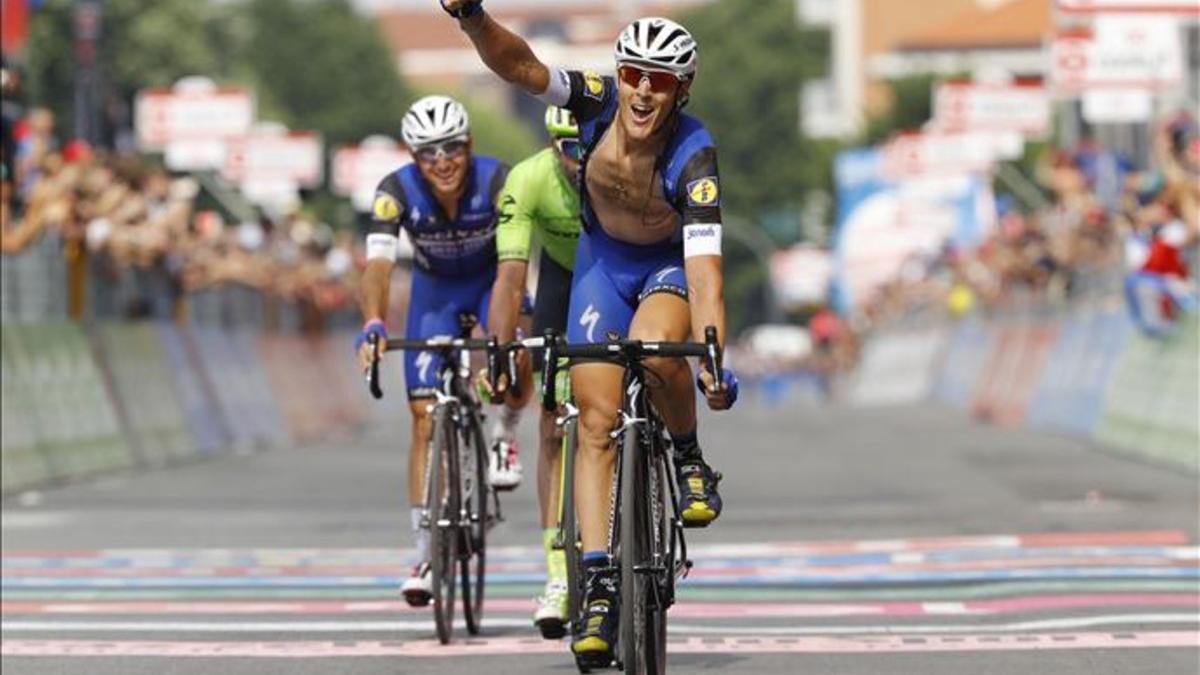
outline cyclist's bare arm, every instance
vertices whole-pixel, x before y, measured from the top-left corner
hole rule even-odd
[[[722,257],[715,255],[686,257],[684,266],[688,289],[688,295],[691,314],[692,339],[702,343],[705,339],[705,327],[716,326],[718,334],[718,343],[724,348],[725,330],[725,308],[723,298],[723,278],[721,265]]]
[[[368,261],[360,282],[361,292],[361,305],[364,321],[376,318],[385,319],[389,300],[390,279],[394,265],[393,261],[381,258],[375,258]],[[359,361],[364,371],[369,369],[372,357],[369,345],[364,344],[359,353]]]
[[[499,261],[489,309],[489,330],[503,343],[515,340],[517,321],[524,296],[525,282],[528,264],[525,260],[511,259]]]
[[[503,79],[518,86],[533,95],[543,94],[550,84],[550,70],[535,55],[525,40],[498,23],[484,10],[460,21],[460,26],[472,42],[485,64]],[[449,10],[454,10],[464,4],[461,0],[446,0],[443,5]]]
[[[361,293],[360,299],[363,316],[366,321],[385,320],[389,301],[390,282],[399,244],[399,238],[404,225],[407,211],[403,190],[394,174],[389,174],[379,184],[372,207],[372,222],[366,240],[367,264],[360,281]],[[369,345],[364,344],[359,353],[359,360],[364,370],[369,369],[373,356]]]

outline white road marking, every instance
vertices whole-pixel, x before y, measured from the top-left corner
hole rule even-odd
[[[733,635],[761,635],[768,636],[791,635],[918,634],[1011,632],[1061,630],[1102,626],[1140,624],[1200,624],[1200,617],[1196,614],[1122,614],[1076,617],[1007,623],[952,624],[772,627],[761,626],[729,627],[671,623],[670,630],[678,634]],[[429,631],[434,627],[431,620],[406,621],[189,622],[71,621],[0,621],[0,630],[14,632],[240,632],[324,633]],[[486,625],[492,627],[530,627],[529,619],[494,618],[486,621]]]

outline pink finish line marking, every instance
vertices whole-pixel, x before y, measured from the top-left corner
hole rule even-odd
[[[1104,594],[1032,596],[956,602],[812,603],[749,603],[681,602],[672,608],[671,615],[677,618],[790,618],[849,616],[899,616],[988,615],[1071,609],[1110,607],[1200,607],[1200,596],[1183,593],[1112,593]],[[0,602],[0,614],[9,615],[290,615],[424,614],[424,610],[415,610],[401,601],[205,601],[191,602],[169,601],[127,602],[15,602]],[[487,602],[490,611],[520,613],[529,611],[535,606],[531,600],[498,599]]]
[[[0,647],[3,656],[95,657],[312,658],[390,656],[437,657],[495,655],[567,654],[565,643],[531,638],[497,638],[463,641],[444,646],[432,640],[404,642],[395,641],[230,642],[32,640],[5,640]],[[1127,633],[1096,632],[998,635],[839,637],[807,637],[785,638],[754,637],[670,640],[667,649],[676,654],[717,653],[863,653],[1058,650],[1079,649],[1200,647],[1200,633],[1187,631]]]

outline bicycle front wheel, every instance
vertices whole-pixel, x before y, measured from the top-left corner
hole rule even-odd
[[[664,513],[653,501],[661,498],[663,487],[658,472],[654,470],[641,428],[633,425],[626,432],[621,456],[620,503],[620,561],[621,579],[620,644],[624,672],[628,675],[662,675],[665,671],[665,648],[666,628],[665,605],[659,595],[660,587],[657,580],[662,562],[655,559],[654,541],[656,528],[655,515]]]
[[[460,499],[457,459],[457,437],[453,418],[448,407],[442,405],[434,412],[432,446],[430,462],[428,494],[430,517],[430,545],[434,616],[437,635],[442,644],[448,644],[452,638],[458,558],[457,553],[459,535]]]
[[[479,418],[473,413],[463,435],[463,453],[462,482],[470,526],[463,529],[462,548],[460,554],[461,580],[464,620],[469,634],[476,635],[480,632],[482,625],[486,560],[486,536],[491,516],[489,512],[490,489],[486,475],[486,447]]]
[[[573,420],[567,423],[562,444],[561,465],[562,477],[560,495],[561,506],[560,513],[560,534],[566,563],[568,590],[568,619],[572,626],[576,625],[581,611],[583,592],[582,555],[578,541],[578,526],[576,521],[574,480],[577,434],[577,421]]]

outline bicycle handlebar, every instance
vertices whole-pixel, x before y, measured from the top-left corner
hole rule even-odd
[[[557,374],[559,358],[604,360],[627,364],[650,357],[701,357],[706,370],[716,378],[720,377],[723,356],[715,326],[706,326],[704,343],[687,342],[647,341],[627,339],[595,344],[567,344],[562,336],[552,329],[546,330],[542,336],[522,339],[500,346],[495,335],[485,340],[461,338],[437,337],[422,340],[388,339],[382,346],[376,334],[367,335],[374,354],[367,378],[369,390],[374,398],[381,399],[383,395],[379,380],[379,358],[382,352],[400,350],[453,350],[486,351],[489,371],[489,384],[496,392],[501,374],[500,355],[504,354],[507,360],[508,384],[514,395],[519,396],[520,392],[516,376],[516,354],[518,350],[541,349],[545,351],[542,378],[542,408],[553,412],[557,407],[554,384]]]
[[[706,370],[719,379],[722,367],[722,351],[717,338],[717,331],[713,325],[705,328],[705,343],[687,342],[647,341],[626,339],[602,343],[572,345],[564,343],[562,337],[552,330],[548,330],[541,336],[517,341],[511,344],[527,349],[544,349],[544,356],[542,390],[542,405],[544,410],[552,411],[557,408],[554,382],[556,378],[559,358],[607,360],[627,364],[650,357],[701,357]]]
[[[379,367],[380,357],[383,352],[403,350],[441,351],[447,352],[456,350],[479,351],[488,351],[490,359],[500,348],[494,338],[486,340],[443,337],[435,337],[421,340],[389,339],[382,344],[375,333],[367,335],[367,342],[372,348],[374,356],[367,377],[368,388],[374,398],[381,399],[383,394],[379,379]]]

